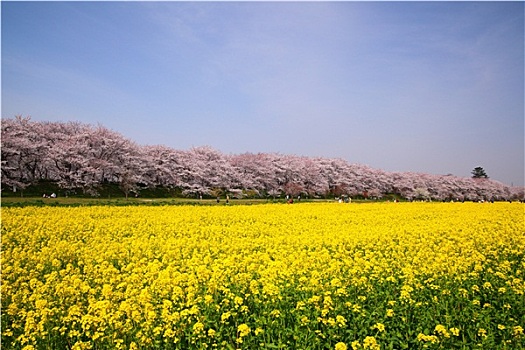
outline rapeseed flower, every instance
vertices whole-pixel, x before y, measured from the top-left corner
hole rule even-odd
[[[199,334],[203,332],[204,328],[204,324],[200,322],[196,322],[193,326],[193,331],[195,334]]]
[[[417,340],[422,342],[426,342],[435,343],[439,342],[439,340],[437,336],[433,335],[426,335],[422,333],[419,333],[417,337]]]
[[[375,338],[376,337],[368,336],[363,340],[363,348],[365,349],[378,350],[380,349],[380,345],[377,342]]]
[[[371,328],[376,329],[380,332],[384,332],[385,331],[385,327],[384,324],[381,323],[377,323]]]
[[[436,326],[434,331],[439,335],[444,336],[442,337],[449,338],[450,336],[450,334],[445,326],[439,324],[439,325]]]
[[[481,328],[480,328],[477,333],[478,335],[478,336],[482,337],[486,337],[487,335],[487,331],[485,329]]]
[[[482,341],[485,348],[525,348],[520,314],[525,286],[522,253],[525,249],[523,204],[497,203],[490,205],[471,203],[411,203],[391,206],[385,203],[339,206],[323,203],[292,206],[268,205],[216,207],[50,207],[2,208],[2,345],[11,348],[44,348],[49,344],[69,344],[76,349],[115,348],[144,349],[166,344],[175,349],[220,348],[232,347],[256,348],[274,338],[301,347],[331,348],[340,343],[351,349],[380,348],[379,341],[388,344],[411,329],[431,329],[432,335],[419,334],[407,342],[422,342],[421,346],[463,347],[472,348]],[[435,324],[435,315],[449,315],[462,329]],[[366,333],[377,330],[377,339]]]
[[[347,347],[345,343],[343,342],[337,342],[335,346],[335,350],[347,350]]]

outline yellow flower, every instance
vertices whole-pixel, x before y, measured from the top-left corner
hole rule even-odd
[[[237,296],[234,298],[234,302],[237,307],[243,304],[243,300],[244,301],[242,297]]]
[[[377,342],[375,338],[376,337],[368,336],[364,338],[363,344],[363,348],[365,349],[378,350],[380,349],[380,345]]]
[[[221,317],[221,322],[225,322],[231,317],[231,313],[230,312],[226,312],[222,314]]]
[[[450,336],[449,332],[448,331],[444,326],[439,324],[435,328],[435,332],[440,335],[446,337],[444,338],[449,338]]]
[[[385,331],[385,327],[384,324],[381,323],[377,323],[371,328],[376,329],[380,332],[384,332]]]
[[[244,305],[242,305],[240,309],[240,312],[246,313],[250,311],[249,310],[248,306]]]
[[[347,350],[347,345],[343,342],[337,342],[335,346],[335,350]]]
[[[417,337],[417,340],[423,342],[428,342],[435,343],[439,342],[439,339],[434,335],[426,335],[422,333],[419,333]]]
[[[243,323],[244,324],[239,325],[237,329],[237,331],[239,335],[240,338],[247,336],[250,332],[251,331],[249,326]]]
[[[200,334],[204,329],[204,324],[200,322],[196,322],[193,326],[193,332],[196,334]]]
[[[279,310],[275,309],[270,313],[270,316],[277,318],[279,318],[281,314],[281,312]]]
[[[337,315],[335,320],[338,325],[338,326],[342,327],[346,327],[346,323],[347,321],[343,316],[339,315]]]
[[[303,326],[309,323],[309,318],[306,316],[302,316],[300,320],[302,326],[303,324]]]

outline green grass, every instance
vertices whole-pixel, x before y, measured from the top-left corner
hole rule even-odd
[[[133,205],[223,205],[227,205],[225,199],[221,199],[219,203],[214,199],[172,198],[130,198],[126,200],[125,198],[101,198],[63,197],[53,198],[31,197],[1,197],[1,207],[47,206],[81,206],[104,205],[120,206]],[[267,203],[285,203],[284,199],[269,200],[263,199],[230,199],[229,205],[247,205]],[[300,202],[312,202],[313,200],[303,200]],[[314,200],[316,201],[327,201],[329,200]]]
[[[99,195],[94,197],[87,194],[83,194],[81,190],[66,192],[66,190],[59,188],[57,184],[51,181],[42,181],[24,189],[13,192],[11,188],[3,187],[1,194],[1,206],[6,207],[45,206],[80,206],[103,205],[121,206],[142,205],[226,205],[226,200],[223,194],[218,204],[214,196],[206,196],[202,199],[186,197],[183,196],[180,189],[157,188],[141,190],[138,198],[131,193],[127,200],[117,184],[105,184],[99,188]],[[230,199],[228,205],[247,205],[267,203],[285,203],[286,201],[284,197],[274,199],[271,197],[267,198],[258,198]],[[294,203],[319,202],[334,201],[334,198],[308,199],[303,198],[299,201],[295,200]],[[43,194],[49,195],[54,192],[59,196],[56,198],[44,198]],[[381,200],[387,200],[400,199],[398,196],[390,195]],[[352,202],[370,202],[370,200],[358,199],[352,199]]]
[[[206,206],[245,205],[253,205],[269,203],[286,203],[285,198],[253,199],[230,199],[228,205],[223,197],[218,204],[216,199],[202,199],[173,197],[171,198],[140,198],[130,197],[126,200],[124,197],[112,198],[92,197],[88,198],[84,197],[63,197],[53,198],[31,197],[0,197],[0,205],[3,207],[50,206],[96,206],[100,205],[117,206],[125,206],[144,205],[151,206],[174,205],[202,205]],[[334,202],[334,199],[301,199],[301,201],[294,201],[294,204],[318,202]],[[352,203],[361,203],[372,202],[371,200],[352,200]]]
[[[83,193],[82,189],[67,190],[59,187],[58,184],[52,181],[43,181],[33,184],[22,190],[20,188],[14,193],[12,188],[5,186],[2,187],[2,198],[12,197],[16,197],[20,198],[25,197],[41,197],[45,194],[50,195],[51,193],[55,193],[60,197],[76,197],[92,199],[97,199],[89,194]],[[181,191],[177,189],[159,188],[144,188],[140,190],[140,198],[161,198],[182,197]],[[97,187],[98,198],[118,198],[125,197],[124,192],[119,188],[118,184],[112,183],[107,183]],[[130,194],[130,196],[134,196],[134,194]]]

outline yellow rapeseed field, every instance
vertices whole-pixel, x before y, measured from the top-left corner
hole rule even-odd
[[[149,206],[31,207],[2,209],[1,340],[4,349],[333,349],[474,349],[525,349],[525,238],[524,205],[519,203],[381,203],[361,204],[309,203],[296,205],[273,204],[246,206]]]

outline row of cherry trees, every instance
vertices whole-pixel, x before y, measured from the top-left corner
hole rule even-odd
[[[12,119],[2,119],[1,131],[2,185],[22,189],[43,180],[55,181],[64,190],[80,190],[96,196],[98,187],[104,184],[117,183],[126,195],[144,188],[160,187],[178,189],[188,196],[229,194],[235,197],[250,195],[263,197],[268,196],[278,197],[282,195],[319,197],[348,195],[379,198],[387,194],[395,194],[408,199],[461,200],[498,200],[523,198],[523,188],[510,187],[488,179],[478,179],[404,172],[387,172],[339,159],[318,158],[272,153],[250,153],[227,155],[209,147],[199,147],[188,150],[178,150],[164,146],[141,146],[117,133],[99,125],[95,126],[76,122],[36,122],[28,118],[16,117]]]

